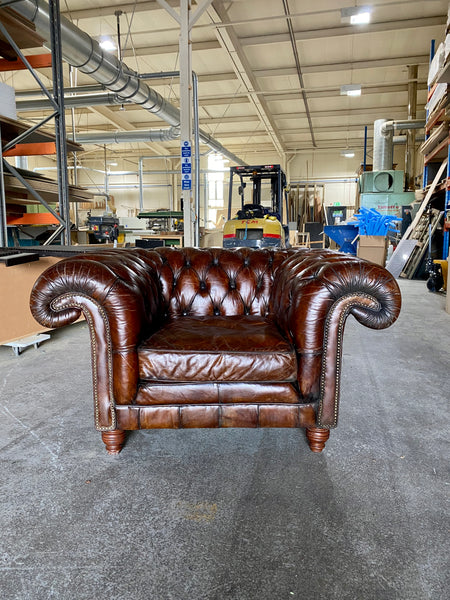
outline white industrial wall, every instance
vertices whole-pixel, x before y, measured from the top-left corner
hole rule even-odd
[[[330,151],[302,151],[290,157],[284,167],[289,182],[307,182],[311,186],[316,182],[323,187],[323,196],[325,205],[340,205],[354,207],[357,189],[356,177],[363,160],[363,150],[356,151],[354,158],[346,158],[340,155],[340,149]],[[179,169],[177,160],[154,159],[144,161],[144,210],[152,210],[173,208],[178,209],[181,196],[179,178],[168,171]],[[136,156],[123,157],[111,153],[106,162],[109,173],[109,192],[114,198],[114,207],[118,218],[134,216],[139,210],[139,191],[138,160]],[[105,190],[105,159],[101,148],[88,147],[88,153],[79,153],[79,160],[86,169],[78,170],[78,184],[89,188],[92,192]],[[208,192],[205,188],[206,177],[203,172],[200,177],[201,227],[209,219],[209,228],[213,225],[220,211],[226,209],[228,194],[228,174],[224,174],[223,207],[216,204],[210,209],[210,214],[205,215],[204,203],[208,201]],[[42,157],[29,157],[29,170],[39,167],[52,168],[53,170],[38,171],[48,177],[56,177],[55,163],[53,159]],[[268,164],[281,162],[279,157],[275,154],[246,154],[243,158],[250,164]],[[399,145],[394,148],[394,162],[399,170],[404,169],[404,155],[405,147]],[[417,170],[420,175],[422,168],[422,157],[417,154]],[[202,172],[207,169],[207,158],[202,156],[201,165]],[[371,165],[371,147],[368,151],[367,163]],[[94,210],[92,214],[103,214],[103,209]],[[82,220],[88,210],[81,210]],[[108,163],[113,161],[118,163],[114,166]],[[69,180],[73,182],[73,170]]]

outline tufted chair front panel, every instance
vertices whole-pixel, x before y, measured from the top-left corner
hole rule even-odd
[[[227,250],[219,248],[197,250],[192,248],[177,249],[171,248],[163,248],[147,253],[146,259],[151,261],[159,276],[163,303],[165,308],[165,316],[171,319],[186,316],[218,316],[251,315],[266,316],[269,312],[269,300],[277,267],[285,257],[285,253],[266,250],[255,251],[250,249]]]

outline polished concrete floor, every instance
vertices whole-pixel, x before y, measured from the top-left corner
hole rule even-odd
[[[444,312],[445,297],[427,292],[424,282],[401,281],[404,308],[398,323],[386,331],[371,331],[349,318],[345,341],[340,423],[320,456],[309,452],[302,430],[216,430],[144,431],[132,433],[120,457],[109,457],[93,425],[88,330],[83,323],[52,333],[52,339],[15,357],[10,348],[0,347],[0,599],[5,600],[223,600],[316,600],[445,600],[449,592],[448,478],[448,421],[450,315]]]

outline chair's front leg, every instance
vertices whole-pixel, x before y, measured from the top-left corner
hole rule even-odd
[[[112,455],[116,455],[120,453],[125,441],[125,431],[117,429],[110,431],[105,431],[101,433],[102,439],[106,447],[107,452]]]
[[[324,449],[326,441],[329,439],[330,434],[330,430],[328,429],[314,427],[310,427],[306,429],[306,435],[308,442],[310,448],[312,452],[319,453]]]

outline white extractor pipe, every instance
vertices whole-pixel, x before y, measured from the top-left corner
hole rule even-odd
[[[373,171],[391,170],[393,167],[393,144],[394,130],[422,129],[425,125],[424,120],[412,120],[398,121],[383,119],[379,119],[374,122]]]
[[[153,113],[173,127],[178,128],[180,124],[180,113],[179,109],[163,98],[158,92],[151,88],[132,70],[124,63],[119,61],[114,55],[103,50],[97,41],[92,38],[64,17],[61,17],[61,32],[62,54],[64,60],[82,72],[88,75],[111,91],[115,92],[123,99],[140,105],[147,110]],[[50,33],[49,5],[43,0],[19,0],[13,4],[14,10],[34,23],[37,33],[49,43]],[[205,132],[200,130],[200,139],[215,151],[225,156],[237,164],[244,165],[244,161],[229,151],[221,144]]]

